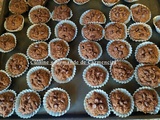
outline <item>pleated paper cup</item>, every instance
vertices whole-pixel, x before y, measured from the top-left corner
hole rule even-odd
[[[103,0],[102,1],[102,3],[108,7],[111,7],[118,3],[120,0],[115,1],[117,2],[112,3],[108,3]]]
[[[139,0],[124,0],[125,2],[132,3],[137,1]]]
[[[76,0],[73,0],[74,3],[78,5],[83,5],[89,2],[91,0],[86,0],[85,2],[79,3],[81,2],[76,2]]]
[[[157,26],[155,23],[160,20],[160,15],[156,16],[153,18],[153,23],[155,27],[157,32],[160,33],[160,28],[158,27]]]
[[[67,4],[71,1],[70,0],[66,0],[66,2],[62,3],[61,3],[56,0],[52,0],[57,4],[61,4],[59,5],[63,4]]]

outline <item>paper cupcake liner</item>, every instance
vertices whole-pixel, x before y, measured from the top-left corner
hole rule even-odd
[[[31,44],[28,48],[26,53],[29,59],[33,61],[37,61],[37,62],[46,60],[48,58],[48,54],[45,58],[37,60],[33,58],[29,55],[29,49],[36,44],[40,44],[41,43],[46,44],[48,48],[48,44],[45,42],[35,42]]]
[[[125,2],[132,3],[137,1],[139,0],[124,0]]]
[[[160,108],[160,98],[158,94],[153,88],[149,87],[141,87],[139,88],[134,92],[133,97],[135,94],[136,93],[141,90],[147,89],[148,90],[153,90],[157,95],[158,100],[158,104],[155,108],[155,111],[151,112],[148,113],[151,114],[157,114],[159,112]],[[136,106],[135,106],[138,112],[139,111],[140,111]],[[143,112],[142,110],[141,112]]]
[[[129,8],[125,5],[121,4],[118,4],[114,6],[110,11],[115,8],[118,7],[125,7],[130,13],[130,14],[128,18],[124,23],[125,24],[126,24],[130,21],[131,17],[131,12]],[[111,22],[113,22],[115,21],[112,21],[111,16],[111,12],[109,12],[109,18]]]
[[[91,41],[98,41],[102,40],[105,34],[105,32],[103,26],[99,24],[95,23],[88,23],[91,24],[95,24],[102,28],[102,37],[100,39],[94,40],[90,40],[86,38],[83,32],[83,31],[85,27],[86,29],[86,25],[84,26],[83,27],[81,30],[81,34],[84,39]]]
[[[124,23],[118,23],[124,26],[124,29],[125,29],[125,35],[124,38],[121,39],[112,39],[112,40],[123,40],[127,38],[127,26]],[[105,29],[109,26],[118,22],[109,22],[108,24],[106,24]],[[106,36],[104,35],[104,36],[106,40],[111,40],[111,39],[106,38]],[[104,34],[106,34],[104,33]]]
[[[137,42],[144,42],[149,40],[152,36],[152,28],[147,24],[138,22],[136,23],[131,24],[128,28],[128,34],[131,40]],[[150,32],[150,37],[149,35],[148,39],[144,40],[138,40],[137,38],[137,40],[131,37],[129,32],[131,28],[132,27],[136,25],[142,25],[146,27],[147,27]]]
[[[81,42],[80,43],[78,47],[78,52],[81,58],[87,61],[94,61],[99,59],[102,55],[103,51],[101,45],[98,43],[93,41],[89,41],[89,42],[93,42],[99,47],[100,51],[99,56],[98,54],[97,58],[91,59],[93,60],[87,59],[84,57],[82,55],[80,51],[80,44],[86,42],[88,42],[88,40],[84,40]]]
[[[21,73],[17,75],[14,75],[8,71],[8,66],[9,62],[12,58],[12,56],[9,58],[5,66],[5,69],[9,76],[14,77],[12,78],[16,78],[22,76],[27,70],[29,66],[29,62],[27,56],[25,54],[21,53],[15,53],[22,56],[26,58],[28,64],[27,65],[26,69]]]
[[[95,9],[90,9],[86,11],[80,16],[79,23],[82,25],[86,25],[84,24],[83,23],[83,18],[86,14],[92,10],[93,10]],[[106,22],[106,18],[104,14],[103,13],[104,21],[105,22],[96,22],[92,21],[87,23],[90,23],[103,24],[107,23]]]
[[[73,1],[74,3],[78,5],[83,5],[90,1],[91,0],[86,0],[86,2],[81,3],[77,2],[74,0]]]
[[[55,0],[53,0],[55,3],[61,5],[61,4],[61,3],[60,3]],[[67,2],[63,3],[62,4],[65,4],[69,3],[71,1],[69,0]]]
[[[90,117],[99,118],[105,118],[109,116],[111,111],[110,108],[110,103],[108,95],[105,91],[99,89],[95,89],[91,91],[85,96],[84,103],[84,108],[88,115],[92,116]],[[102,94],[106,99],[108,107],[108,111],[105,115],[101,115],[95,116],[90,113],[87,109],[87,105],[86,100],[95,92]]]
[[[51,14],[48,8],[45,7],[40,5],[39,5],[32,7],[29,12],[28,16],[29,20],[33,25],[34,23],[31,18],[30,13],[35,10],[40,9],[44,9],[48,11],[50,16],[49,17],[48,21],[44,23],[50,22],[49,21],[51,18]]]
[[[133,8],[138,6],[139,5],[144,7],[150,10],[147,6],[143,5],[144,4],[136,3],[138,4],[133,4],[130,8],[130,10]],[[133,21],[135,22],[137,21],[133,18],[132,11],[131,12],[131,16]],[[151,17],[151,11],[150,13],[150,18],[145,22],[143,23],[146,23],[150,21]],[[133,0],[136,1],[138,0]]]
[[[133,79],[134,75],[134,73],[131,75],[133,76],[131,76],[126,80],[121,80],[121,81],[113,77],[112,70],[112,66],[117,62],[122,62],[126,63],[131,67],[134,69],[130,62],[129,62],[125,60],[115,60],[114,62],[113,60],[110,66],[110,72],[114,81],[118,82],[116,83],[124,84],[128,83]]]
[[[54,116],[56,117],[61,116],[67,113],[70,108],[70,103],[71,101],[68,93],[63,89],[56,87],[57,88],[53,88],[47,91],[44,96],[43,99],[43,104],[44,108],[49,115]],[[68,100],[68,105],[66,109],[67,110],[65,110],[61,112],[54,112],[48,109],[46,104],[47,100],[46,99],[49,94],[53,91],[58,91],[56,90],[63,92],[67,94]]]
[[[131,56],[132,52],[132,46],[126,41],[119,41],[125,43],[127,45],[129,52],[129,54],[124,58],[122,58],[122,60],[127,59]],[[113,59],[117,59],[115,58],[110,54],[108,49],[110,45],[114,42],[116,41],[111,41],[107,44],[106,48],[108,55]]]
[[[26,93],[30,93],[31,92],[36,94],[36,96],[37,94],[40,100],[41,101],[41,97],[40,96],[36,91],[30,89],[26,89],[22,91],[18,94],[15,104],[15,110],[16,114],[21,118],[26,119],[33,117],[36,113],[37,115],[37,113],[39,110],[41,106],[41,102],[40,101],[40,104],[38,108],[36,110],[29,114],[23,114],[20,112],[19,111],[20,97],[21,99],[22,95],[24,95]]]
[[[63,20],[61,19],[53,19],[54,12],[54,10],[51,14],[52,17],[50,18],[54,21],[58,21],[58,22]],[[68,20],[72,18],[73,14],[72,10],[70,8],[70,16],[66,19],[64,20]]]
[[[83,79],[88,86],[92,88],[99,88],[103,86],[108,82],[109,78],[109,73],[107,69],[102,65],[100,64],[93,63],[91,64],[86,68],[84,70],[82,75],[83,77]],[[98,67],[102,69],[106,72],[106,77],[103,83],[99,85],[95,86],[90,85],[90,84],[87,80],[85,76],[86,76],[87,71],[91,68],[93,67]]]
[[[52,77],[50,76],[50,79],[48,85],[43,88],[44,89],[38,90],[34,89],[30,81],[30,76],[32,73],[37,71],[38,70],[44,70],[48,72],[50,75],[50,72],[46,67],[40,66],[35,66],[37,67],[32,67],[28,72],[26,76],[27,84],[29,87],[30,88],[35,91],[39,92],[43,91],[48,88],[52,81]]]
[[[114,110],[114,109],[111,103],[110,102],[111,106],[111,112],[112,110],[114,114],[119,117],[123,118],[127,117],[131,115],[134,109],[134,103],[132,95],[125,89],[121,88],[116,88],[112,90],[109,96],[111,99],[111,95],[112,93],[117,91],[117,90],[122,92],[128,96],[130,97],[131,103],[131,108],[129,112],[125,114],[122,114]]]
[[[0,70],[0,72],[2,72],[7,75],[8,79],[9,77],[10,82],[8,86],[2,90],[0,92],[7,90],[10,86],[12,82],[12,79],[11,78],[6,71],[2,70]]]
[[[55,27],[55,31],[54,29],[55,35],[58,39],[58,30],[59,26],[65,23],[69,24],[75,28],[75,34],[71,41],[70,42],[74,40],[76,38],[78,31],[77,27],[75,23],[69,20],[64,20],[60,21]],[[60,37],[60,39],[61,39],[61,38]]]
[[[5,24],[7,24],[5,20],[4,24],[4,28],[9,32],[17,32],[22,30],[24,26],[24,18],[21,14],[23,20],[22,23],[17,29],[13,30],[7,29],[7,25]]]
[[[41,25],[46,26],[48,28],[49,34],[47,38],[42,40],[37,40],[30,37],[29,34],[30,30],[36,26],[40,25],[38,24],[34,24],[30,26],[27,30],[27,37],[32,41],[45,41],[49,39],[51,35],[51,31],[50,27],[43,23],[41,23]]]
[[[52,42],[54,42],[62,40],[63,39],[56,38],[54,39],[53,39],[49,42],[48,47],[48,51],[49,55],[52,60],[56,60],[56,58],[54,58],[51,54],[51,47],[50,46]],[[70,51],[70,48],[68,42],[67,42],[63,40],[66,45],[68,48],[68,49],[67,53],[65,57],[67,57]]]
[[[51,66],[51,73],[54,80],[55,81],[58,83],[62,84],[70,82],[74,77],[76,73],[76,66],[72,60],[68,58],[60,58],[62,59],[58,59],[53,62]],[[64,81],[59,80],[54,74],[54,69],[53,68],[55,64],[63,60],[64,60],[65,60],[69,62],[69,63],[73,63],[74,65],[72,76],[71,76]]]
[[[15,42],[15,47],[7,51],[4,50],[0,48],[0,52],[5,53],[7,53],[11,51],[15,48],[17,44],[17,40],[15,35],[12,33],[5,33],[0,36],[8,35],[12,36],[14,38]]]
[[[116,1],[118,2],[110,3],[104,2],[104,0],[102,0],[102,3],[108,7],[111,7],[118,3],[120,0]]]
[[[156,15],[153,19],[153,23],[155,27],[157,32],[160,33],[160,27],[159,29],[155,23],[160,20],[160,15],[157,16]]]
[[[151,46],[153,43],[159,52],[158,57],[158,61],[157,59],[156,65],[160,60],[160,51],[157,45],[152,42],[146,41],[148,42],[144,42],[140,44],[136,47],[135,54],[135,60],[136,58],[137,62],[142,63],[138,61],[136,56],[138,51],[138,49],[142,47],[150,44]]]
[[[15,96],[15,100],[16,98],[16,92],[13,90],[3,90],[5,91],[1,91],[0,94],[2,94],[8,92],[13,93]],[[12,116],[14,112],[15,108],[15,103],[16,99],[14,102],[14,104],[12,110],[6,117],[3,118],[6,118]],[[0,115],[2,117],[3,117],[1,113]]]
[[[27,0],[27,4],[31,7],[35,7],[33,6],[32,6]],[[40,6],[45,6],[45,5],[47,1],[48,0],[46,0],[44,4]]]

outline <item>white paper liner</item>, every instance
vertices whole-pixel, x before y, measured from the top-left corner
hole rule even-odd
[[[8,29],[6,23],[7,25],[6,21],[5,19],[4,25],[4,29],[5,27],[6,31],[11,32],[17,32],[22,30],[24,26],[24,18],[21,14],[20,16],[21,16],[23,20],[22,23],[17,29],[13,30]]]
[[[124,0],[125,2],[132,3],[137,1],[139,0]]]
[[[10,61],[12,58],[12,57],[14,54],[9,58],[5,66],[5,69],[6,71],[9,75],[10,76],[14,78],[16,78],[22,76],[27,70],[29,66],[29,62],[27,56],[25,54],[21,53],[14,53],[20,55],[26,58],[28,64],[27,65],[26,69],[21,73],[17,75],[14,75],[8,71],[8,65]]]
[[[5,33],[0,36],[2,36],[9,35],[13,37],[15,41],[15,47],[7,51],[4,50],[0,48],[0,52],[5,53],[7,53],[11,51],[15,48],[17,44],[17,40],[15,35],[12,33]]]
[[[155,111],[151,112],[148,113],[151,114],[157,114],[159,112],[160,108],[160,99],[158,94],[153,88],[149,87],[142,87],[138,88],[135,92],[134,91],[133,98],[134,96],[138,91],[146,89],[148,90],[152,90],[157,94],[158,104],[155,108]],[[137,110],[138,111],[142,112],[144,111],[140,111],[136,106],[135,104],[135,106]]]
[[[86,2],[81,3],[77,2],[74,0],[73,1],[74,3],[78,5],[83,5],[90,1],[91,0],[86,0]]]
[[[58,21],[58,22],[63,20],[61,19],[53,19],[54,11],[53,9],[53,12],[51,14],[51,19],[54,21]],[[72,10],[70,8],[70,16],[64,20],[68,20],[72,18],[73,14]]]
[[[58,41],[63,41],[66,45],[68,48],[68,50],[66,56],[63,58],[67,57],[70,51],[70,48],[68,42],[65,41],[61,39],[57,38],[53,39],[49,42],[48,47],[48,51],[49,55],[52,60],[56,60],[56,57],[55,59],[53,55],[52,57],[51,50],[51,46],[50,48],[51,43]]]
[[[62,4],[66,4],[70,2],[70,0],[69,0],[64,3],[60,3],[55,0],[53,0],[55,3],[61,5]]]
[[[75,23],[69,20],[64,20],[60,21],[55,27],[55,31],[54,29],[55,35],[58,39],[58,30],[59,26],[60,26],[65,23],[69,24],[75,28],[75,34],[71,41],[68,42],[70,42],[74,40],[76,38],[78,31],[77,27]],[[60,37],[60,39],[61,39],[61,38]]]
[[[83,79],[88,86],[92,88],[99,88],[103,86],[108,82],[109,78],[109,73],[107,69],[102,65],[100,64],[93,63],[91,64],[87,67],[85,68],[82,75],[83,77]],[[92,86],[87,80],[85,76],[86,76],[87,71],[91,68],[93,67],[98,67],[102,69],[106,72],[106,76],[104,82],[101,84],[96,86]]]
[[[102,28],[102,37],[96,40],[90,40],[86,38],[83,32],[84,28],[86,28],[87,26],[86,25],[84,26],[83,27],[81,30],[81,34],[84,39],[91,41],[98,41],[102,40],[105,34],[105,31],[102,25],[95,23],[88,23],[90,24],[94,24]]]
[[[128,34],[131,40],[135,41],[136,42],[144,42],[148,40],[152,37],[152,29],[148,24],[142,23],[136,22],[138,23],[135,23],[131,24],[128,28]],[[133,26],[137,26],[138,25],[142,25],[146,27],[147,27],[150,32],[150,36],[145,40],[135,39],[130,36],[130,30]]]
[[[124,59],[122,60],[127,59],[131,56],[132,52],[132,46],[126,41],[118,41],[121,42],[125,43],[128,48],[129,52],[129,54],[125,57],[121,59]],[[108,50],[110,45],[114,42],[116,41],[111,41],[107,44],[106,48],[107,52],[112,59],[116,59],[118,58],[114,58],[109,52],[109,50]]]
[[[79,22],[81,25],[85,25],[83,22],[83,18],[86,14],[92,10],[96,10],[94,9],[90,9],[86,11],[80,16]],[[105,24],[106,22],[106,18],[104,14],[102,14],[104,18],[104,21],[103,22],[91,21],[87,23],[94,23],[101,24]],[[100,12],[101,12],[101,11],[100,10]]]
[[[120,0],[116,1],[118,2],[110,3],[104,2],[104,0],[102,0],[102,3],[108,7],[111,7],[118,3]]]
[[[127,26],[123,23],[118,23],[119,24],[123,25],[124,26],[125,34],[124,38],[120,39],[111,39],[114,40],[123,40],[127,38],[127,32],[128,34],[127,30]],[[110,23],[106,24],[105,28],[103,29],[105,29],[109,26],[115,24],[118,22],[108,22]],[[106,40],[112,40],[105,37],[107,36],[104,35]]]
[[[122,4],[118,4],[116,5],[110,10],[109,14],[109,18],[111,22],[115,22],[116,21],[112,21],[111,16],[111,10],[117,7],[123,7],[127,9],[130,13],[130,14],[128,18],[124,23],[125,24],[126,24],[130,21],[131,17],[131,13],[130,9],[126,6]]]
[[[129,82],[133,79],[134,75],[134,71],[133,74],[126,80],[119,80],[115,78],[113,78],[112,70],[112,66],[115,64],[117,63],[115,62],[122,62],[126,63],[131,67],[134,69],[130,62],[129,62],[125,60],[115,60],[114,62],[113,60],[110,66],[110,72],[113,79],[115,81],[118,83],[123,84],[125,84]]]
[[[139,80],[138,74],[138,70],[140,67],[147,66],[144,64],[141,64],[137,65],[135,69],[135,74],[134,72],[135,76],[135,78],[136,82],[141,86],[143,86],[146,87],[143,85],[142,85],[140,81]],[[156,88],[160,86],[160,82],[158,85],[153,87],[149,86],[146,86],[147,87]],[[151,66],[152,66],[152,65],[151,64]],[[154,65],[153,64],[153,66],[154,66]]]
[[[53,62],[51,66],[51,73],[54,80],[55,81],[58,83],[62,84],[70,82],[74,77],[76,73],[76,65],[75,64],[71,59],[67,58],[60,58],[62,59],[58,59]],[[64,60],[70,62],[66,64],[73,64],[74,65],[73,72],[71,76],[65,80],[63,80],[63,81],[58,79],[54,74],[55,70],[54,72],[54,65],[61,61],[63,61]]]
[[[93,61],[98,60],[101,56],[103,52],[101,45],[97,42],[85,40],[84,40],[81,42],[80,43],[78,47],[78,52],[81,58],[87,61]],[[86,59],[86,58],[82,56],[80,49],[80,45],[81,43],[85,43],[86,42],[92,42],[96,44],[100,51],[99,56],[98,54],[97,58],[91,59]]]
[[[160,15],[157,16],[156,15],[153,19],[153,23],[155,27],[157,32],[160,33],[160,27],[159,29],[155,23],[160,20]]]
[[[143,23],[146,23],[150,21],[151,17],[151,13],[150,9],[146,6],[142,4],[138,3],[136,4],[134,4],[130,7],[132,20],[135,22],[138,22],[133,18],[132,11],[131,9],[137,7],[139,5],[146,8],[150,11],[150,18],[145,22]],[[136,1],[137,0],[135,0],[135,1]]]
[[[48,47],[48,44],[45,42],[35,42],[31,44],[28,48],[26,53],[29,59],[33,61],[39,61],[37,62],[42,61],[43,61],[47,59],[48,57],[48,55],[44,58],[36,60],[37,59],[32,58],[29,54],[29,49],[33,46],[37,44],[43,43],[44,44]]]
[[[26,76],[27,84],[29,87],[30,88],[35,91],[39,92],[43,91],[48,88],[52,81],[52,77],[49,70],[45,67],[41,66],[35,66],[37,67],[33,67],[28,71]],[[39,70],[43,70],[49,73],[50,75],[50,79],[48,85],[44,87],[44,88],[40,90],[34,89],[31,83],[30,78],[31,74],[34,72],[38,71]]]
[[[27,30],[27,37],[32,41],[45,41],[49,39],[51,35],[51,31],[50,27],[43,23],[39,24],[34,24],[30,26]],[[37,26],[40,26],[38,25],[42,25],[48,28],[48,31],[49,33],[47,38],[42,40],[39,40],[31,38],[29,34],[30,30]]]
[[[51,14],[48,8],[45,7],[40,5],[38,5],[33,7],[32,7],[29,12],[28,14],[28,18],[31,23],[34,24],[35,24],[32,20],[30,16],[30,13],[35,10],[39,9],[43,9],[47,10],[50,16],[49,17],[48,21],[42,23],[46,23],[49,22],[50,18],[51,20]]]
[[[140,44],[136,47],[135,54],[135,59],[140,63],[142,63],[138,61],[136,56],[139,48],[143,47],[150,44],[150,45],[154,44],[157,49],[159,54],[158,53],[158,58],[156,63],[154,64],[157,64],[159,62],[160,58],[160,51],[156,44],[155,44],[152,42],[146,41],[148,42],[144,42]],[[148,64],[150,64],[149,62]]]
[[[6,118],[12,116],[14,112],[15,108],[16,95],[16,92],[13,90],[12,90],[8,89],[10,90],[5,90],[0,92],[0,94],[4,93],[9,92],[13,93],[15,96],[14,104],[11,112],[5,117],[3,118]],[[3,116],[0,114],[0,115],[2,118]]]
[[[49,115],[54,116],[56,117],[61,116],[67,113],[70,108],[70,103],[71,101],[68,93],[63,89],[56,87],[57,88],[53,88],[47,91],[44,96],[43,99],[43,104],[44,108]],[[68,105],[66,109],[67,110],[65,110],[61,112],[54,112],[48,109],[46,104],[47,100],[46,101],[47,96],[53,91],[60,91],[66,93],[66,94],[68,98]]]
[[[114,109],[111,103],[110,102],[111,106],[111,112],[112,110],[114,114],[119,117],[123,118],[127,117],[131,115],[134,109],[134,103],[132,95],[125,89],[121,88],[116,88],[112,90],[110,94],[110,97],[108,98],[111,98],[111,94],[117,91],[120,91],[125,94],[129,97],[130,97],[131,103],[131,108],[129,112],[125,114],[122,114],[114,110]],[[111,100],[110,99],[110,101],[111,101]]]
[[[22,91],[18,94],[15,104],[15,110],[16,114],[21,118],[26,119],[33,117],[36,113],[37,115],[37,113],[39,110],[41,106],[41,98],[39,94],[35,91],[30,89],[26,89]],[[39,107],[34,111],[32,113],[28,114],[23,114],[20,112],[19,111],[20,100],[22,96],[23,95],[27,93],[34,93],[39,97],[40,101]]]
[[[105,118],[109,116],[111,111],[110,108],[110,103],[108,95],[105,91],[99,89],[95,89],[91,91],[85,96],[84,103],[84,108],[88,115],[92,116],[90,117],[99,118]],[[91,97],[94,92],[96,92],[102,94],[106,99],[108,107],[108,112],[104,115],[95,116],[90,113],[87,109],[87,105],[86,100]]]
[[[2,70],[0,70],[0,72],[5,73],[3,74],[7,74],[5,75],[9,78],[10,82],[8,86],[2,90],[0,90],[0,92],[7,90],[10,86],[12,82],[12,79],[11,78],[6,71]]]

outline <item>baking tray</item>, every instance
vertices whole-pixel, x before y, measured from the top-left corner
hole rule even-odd
[[[83,105],[83,101],[86,94],[92,89],[86,85],[82,78],[82,74],[83,70],[88,66],[84,65],[77,65],[77,71],[75,76],[73,80],[66,84],[59,84],[53,81],[52,82],[49,88],[43,92],[40,92],[41,98],[43,98],[43,96],[48,89],[55,87],[59,87],[65,89],[69,94],[71,98],[71,106],[69,111],[64,116],[58,117],[53,117],[47,114],[43,107],[43,105],[40,110],[32,119],[86,119],[92,119],[85,111]],[[82,26],[79,23],[79,19],[82,13],[87,10],[90,9],[97,9],[102,11],[105,15],[107,19],[106,23],[110,22],[109,17],[109,12],[111,8],[107,7],[106,6],[102,4],[101,0],[90,0],[90,2],[84,5],[80,6],[76,5],[72,0],[68,3],[68,5],[73,11],[73,17],[70,19],[75,22],[78,28],[78,34],[75,40],[70,43],[69,42],[70,48],[70,52],[68,56],[68,58],[70,58],[74,61],[79,61],[83,60],[79,57],[78,52],[78,46],[80,42],[84,39],[81,35],[81,30]],[[0,69],[4,69],[5,67],[6,62],[11,55],[18,52],[26,53],[26,51],[28,47],[32,42],[27,38],[26,33],[27,29],[31,24],[28,19],[28,12],[22,15],[25,17],[25,24],[23,30],[15,33],[16,36],[18,41],[17,44],[16,48],[11,52],[7,53],[0,53]],[[114,82],[110,75],[109,81],[105,86],[101,88],[109,94],[110,93],[112,89],[120,87],[125,88],[132,94],[136,89],[140,87],[134,79],[130,82],[124,85]],[[18,78],[12,78],[12,84],[9,88],[14,90],[18,93],[24,89],[28,88],[26,81],[26,74],[24,74],[24,75]],[[149,7],[152,13],[152,18],[156,15],[160,14],[160,0],[140,0],[136,3],[141,3]],[[3,25],[5,18],[11,14],[8,10],[8,8],[9,0],[4,0],[3,5],[2,12],[0,18],[0,34],[6,32]],[[97,61],[106,61],[107,64],[105,66],[109,71],[109,63],[114,59],[111,59],[108,55],[106,51],[106,46],[108,42],[104,39],[99,42],[101,45],[103,50],[103,54],[102,57]],[[131,116],[127,117],[127,119],[140,118],[145,118],[143,119],[150,118],[160,118],[160,112],[156,115],[144,114],[140,112],[136,112],[136,110],[135,109]],[[152,23],[152,19],[151,19],[149,23],[148,24],[152,26],[153,32],[153,37],[149,40],[155,43],[156,43],[159,48],[160,46],[160,34],[157,33]],[[136,47],[139,43],[134,42],[127,38],[126,40],[131,44],[133,48],[133,52],[131,57],[127,60],[132,63],[134,67],[138,64],[134,56],[134,51]],[[48,42],[52,39],[55,38],[54,32],[54,28],[57,23],[51,20],[47,23],[51,28],[52,34],[50,38],[47,42]],[[53,0],[48,0],[46,7],[51,11],[55,8],[53,7],[58,5],[53,2]],[[113,114],[113,113],[107,118],[112,119],[121,119],[117,117]],[[6,118],[9,119],[19,119],[18,115],[13,114],[10,118]],[[129,7],[132,5],[121,0],[119,3],[125,4]],[[30,61],[30,68],[37,65],[33,65],[33,62]],[[127,25],[128,26],[133,23],[132,19]],[[155,89],[157,90],[158,94],[160,93],[160,88]],[[50,62],[52,61],[49,57],[46,61]],[[50,65],[42,65],[45,66],[50,69]],[[160,64],[157,65],[160,67]]]

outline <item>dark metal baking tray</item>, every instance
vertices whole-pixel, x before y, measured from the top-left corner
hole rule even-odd
[[[85,111],[83,105],[83,101],[86,94],[92,89],[86,85],[82,78],[82,73],[85,67],[88,67],[85,65],[77,65],[77,69],[76,74],[73,80],[66,84],[59,84],[53,81],[52,82],[49,88],[43,92],[40,92],[41,98],[43,98],[44,93],[49,89],[55,87],[60,87],[66,90],[69,94],[71,98],[71,106],[69,111],[64,116],[58,117],[53,117],[47,114],[42,106],[40,110],[32,119],[88,119],[92,119]],[[79,23],[79,19],[82,13],[87,10],[90,9],[97,9],[102,11],[105,15],[107,19],[107,23],[110,22],[109,17],[109,12],[111,8],[107,7],[106,6],[102,4],[101,0],[90,0],[90,2],[84,5],[80,6],[76,5],[72,0],[68,3],[68,5],[73,11],[73,17],[70,19],[75,22],[78,28],[78,34],[75,40],[70,43],[69,42],[70,48],[70,52],[68,57],[72,59],[73,60],[79,61],[83,60],[79,57],[78,52],[78,44],[84,39],[81,35],[81,30],[82,26]],[[25,17],[25,25],[22,31],[18,32],[15,33],[16,36],[18,41],[16,48],[11,52],[7,53],[0,53],[0,69],[4,69],[5,67],[6,62],[11,55],[18,52],[26,53],[26,51],[28,47],[32,42],[28,38],[26,35],[26,31],[27,29],[31,24],[28,19],[28,12],[22,15]],[[112,80],[112,79],[110,75],[109,81],[105,86],[101,88],[101,89],[105,90],[108,94],[110,93],[112,89],[120,87],[125,88],[132,94],[136,89],[140,87],[136,82],[134,78],[132,81],[125,85],[119,84]],[[12,84],[9,88],[14,90],[18,93],[24,89],[28,88],[26,81],[26,74],[24,74],[24,75],[18,78],[12,78]],[[156,15],[160,14],[160,0],[140,0],[136,3],[141,3],[149,7],[152,13],[152,18]],[[9,0],[4,0],[2,12],[0,18],[0,34],[5,33],[4,27],[3,25],[5,18],[11,14],[8,10],[8,8]],[[150,118],[160,118],[160,112],[156,115],[144,114],[140,112],[136,112],[136,109],[128,119],[139,118],[145,118],[143,119]],[[99,42],[101,45],[103,50],[103,54],[102,57],[97,61],[112,61],[112,60],[108,55],[105,48],[108,42],[104,39]],[[152,26],[153,32],[153,37],[149,40],[155,43],[156,43],[159,48],[160,46],[160,34],[157,33],[152,23],[152,19],[151,19],[149,23],[148,24]],[[127,61],[131,62],[134,67],[138,64],[134,57],[134,51],[136,47],[139,43],[135,43],[128,38],[126,40],[131,44],[133,48],[133,52],[131,57]],[[50,20],[48,24],[51,28],[52,34],[50,38],[47,42],[48,42],[52,39],[55,38],[54,32],[54,28],[57,23]],[[48,0],[46,7],[51,11],[55,8],[53,7],[58,5],[53,2],[53,0]],[[19,118],[15,113],[14,115],[6,119],[19,119]],[[109,119],[119,119],[113,114],[109,115]],[[129,8],[132,4],[124,2],[125,1],[121,0],[122,1],[118,3],[126,4]],[[133,23],[132,19],[127,25],[128,26]],[[160,88],[155,89],[157,90],[158,94],[160,93]],[[105,68],[109,69],[109,64],[104,66],[107,67]],[[50,65],[43,65],[45,66],[50,69]],[[47,61],[51,62],[51,58],[48,58]],[[36,65],[30,65],[30,68],[34,66]],[[160,67],[160,64],[157,65]]]

